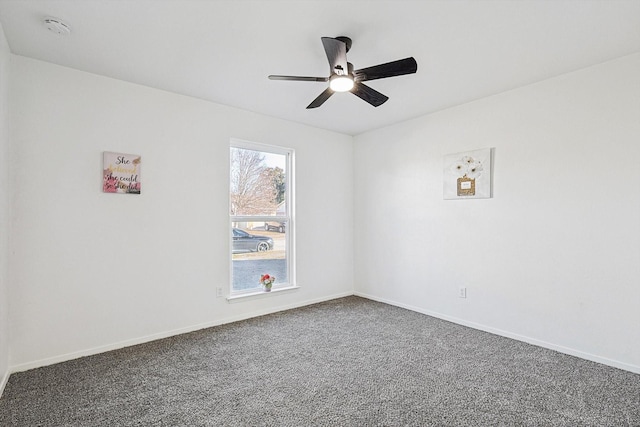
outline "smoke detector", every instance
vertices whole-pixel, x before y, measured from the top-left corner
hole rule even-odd
[[[71,30],[69,26],[60,19],[51,17],[48,17],[43,20],[43,24],[46,28],[54,33],[62,36],[66,36],[70,34]]]

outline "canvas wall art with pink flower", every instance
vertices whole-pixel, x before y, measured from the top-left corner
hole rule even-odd
[[[103,192],[109,193],[140,194],[141,190],[141,156],[137,155],[109,152],[103,152]]]

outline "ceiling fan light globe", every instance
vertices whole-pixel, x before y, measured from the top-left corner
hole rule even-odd
[[[330,81],[330,88],[335,92],[346,92],[351,90],[354,86],[354,82],[352,78],[348,76],[334,76]]]

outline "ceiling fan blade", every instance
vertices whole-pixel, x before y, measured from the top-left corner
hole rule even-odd
[[[321,39],[329,62],[331,73],[344,74],[348,74],[348,66],[346,56],[347,45],[344,41],[328,37],[322,37]],[[337,70],[342,70],[342,72],[337,72]]]
[[[267,77],[271,80],[276,80],[299,81],[304,81],[321,82],[325,82],[329,81],[329,78],[321,77],[316,77],[296,76],[274,75],[270,75]]]
[[[324,91],[305,108],[309,109],[316,108],[320,106],[328,99],[333,95],[334,91],[329,88],[328,88]]]
[[[414,73],[417,71],[417,63],[413,57],[403,59],[362,69],[354,71],[355,81],[366,81]]]
[[[362,99],[375,107],[377,107],[381,105],[389,99],[388,97],[377,91],[367,86],[362,83],[356,82],[351,92]]]

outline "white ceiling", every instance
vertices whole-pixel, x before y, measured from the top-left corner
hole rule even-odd
[[[396,0],[390,1],[254,0],[0,0],[0,20],[12,53],[57,64],[347,134],[354,135],[640,51],[640,0]],[[391,98],[377,109],[348,93],[335,95],[317,110],[304,109],[326,87],[325,83],[269,81],[268,74],[328,76],[328,65],[320,37],[350,36],[354,43],[347,56],[357,69],[413,56],[419,65],[416,74],[372,81],[367,84]],[[47,16],[60,18],[72,28],[72,34],[64,38],[46,30],[41,20]]]

